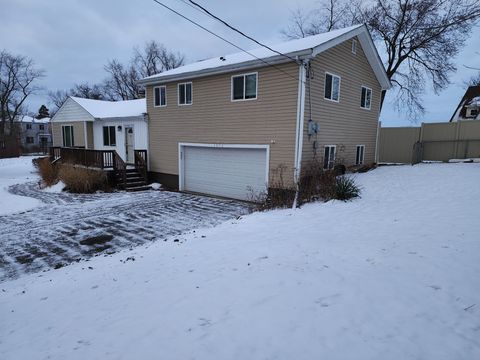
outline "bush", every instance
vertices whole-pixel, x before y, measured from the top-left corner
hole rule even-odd
[[[345,201],[355,198],[360,196],[360,189],[355,183],[354,178],[347,176],[340,176],[335,179],[335,183],[333,191],[333,199]]]
[[[92,193],[99,190],[106,191],[110,191],[107,175],[103,171],[89,169],[81,167],[78,167],[71,165],[64,164],[60,166],[58,177],[61,180],[69,191],[75,193]]]
[[[51,163],[49,157],[44,157],[40,158],[36,158],[31,161],[37,170],[45,186],[50,187],[58,182],[58,169],[57,165]]]

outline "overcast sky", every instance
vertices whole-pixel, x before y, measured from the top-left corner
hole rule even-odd
[[[131,57],[132,47],[143,44],[152,39],[164,44],[168,48],[185,54],[187,62],[237,52],[234,48],[175,15],[150,0],[0,0],[2,28],[0,32],[0,47],[14,53],[32,57],[38,66],[46,71],[46,76],[39,84],[46,89],[44,93],[31,99],[28,105],[30,111],[36,111],[42,103],[48,103],[47,90],[68,89],[74,84],[87,81],[91,83],[99,82],[106,76],[102,66],[110,59],[116,58],[126,62]],[[273,44],[283,40],[279,31],[288,24],[290,12],[298,5],[310,8],[317,2],[313,0],[246,0],[240,1],[218,0],[197,0],[209,9],[232,24],[261,41]],[[448,121],[465,90],[463,82],[476,73],[463,65],[480,66],[480,57],[476,52],[480,51],[480,29],[476,28],[472,33],[465,48],[455,61],[459,71],[451,77],[452,85],[437,96],[429,87],[424,99],[427,112],[421,121]],[[162,0],[163,2],[244,48],[256,48],[255,44],[232,32],[178,0]],[[381,119],[383,124],[389,126],[410,126],[411,122],[395,110],[387,97],[387,103],[382,112]]]

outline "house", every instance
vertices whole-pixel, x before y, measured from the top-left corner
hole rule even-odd
[[[46,118],[38,119],[34,117],[26,116],[21,116],[17,122],[20,132],[20,144],[22,153],[37,153],[39,152],[46,153],[48,149],[52,144],[52,139],[50,122],[50,118]]]
[[[181,190],[246,200],[253,194],[260,193],[282,181],[282,186],[294,186],[312,162],[330,170],[336,163],[351,166],[374,163],[375,159],[381,92],[388,89],[391,85],[367,28],[363,24],[283,43],[273,47],[277,53],[264,48],[214,58],[187,65],[142,79],[140,83],[146,87],[147,108],[149,116],[149,170],[152,179]]]
[[[135,150],[146,150],[148,145],[148,118],[146,114],[146,104],[145,99],[122,101],[108,101],[94,100],[75,97],[69,97],[56,113],[52,119],[53,147],[78,148],[96,150],[115,151],[125,163],[130,164],[135,163],[134,154]]]
[[[450,120],[450,122],[455,122],[461,120],[480,120],[480,85],[475,86],[469,86],[457,107],[455,111]]]

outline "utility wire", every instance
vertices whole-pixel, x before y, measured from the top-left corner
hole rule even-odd
[[[299,79],[273,64],[272,64],[244,49],[225,38],[217,34],[198,23],[194,21],[172,8],[166,5],[158,0],[152,0],[157,4],[165,8],[193,24],[205,31],[227,43],[233,46],[241,51],[246,53],[267,65],[268,66],[272,67],[290,77],[298,81]],[[301,78],[300,81],[304,81]]]
[[[232,30],[261,46],[277,54],[295,62],[298,62],[298,60],[290,56],[276,50],[260,42],[236,28],[217,16],[212,13],[204,7],[196,2],[192,0],[188,0],[188,2],[194,5],[198,8],[202,10],[202,11],[223,24]],[[181,0],[182,2],[187,3],[187,0]]]

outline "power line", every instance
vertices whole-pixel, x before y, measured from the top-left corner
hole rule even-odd
[[[297,77],[293,76],[282,69],[278,67],[274,64],[272,64],[244,49],[225,38],[217,34],[198,23],[194,21],[172,8],[166,5],[158,0],[153,0],[154,2],[179,16],[200,28],[205,31],[227,43],[233,46],[241,51],[246,53],[267,65],[268,66],[272,67],[297,81],[299,80]],[[304,81],[301,78],[300,81]]]
[[[217,16],[212,13],[204,7],[196,2],[192,0],[188,0],[189,2],[190,3],[194,5],[198,8],[202,10],[202,11],[223,24],[232,30],[240,34],[248,39],[265,48],[279,55],[289,59],[295,62],[298,62],[297,59],[293,58],[292,57],[282,53],[260,42],[236,28]],[[186,0],[181,0],[182,2],[187,3]]]

